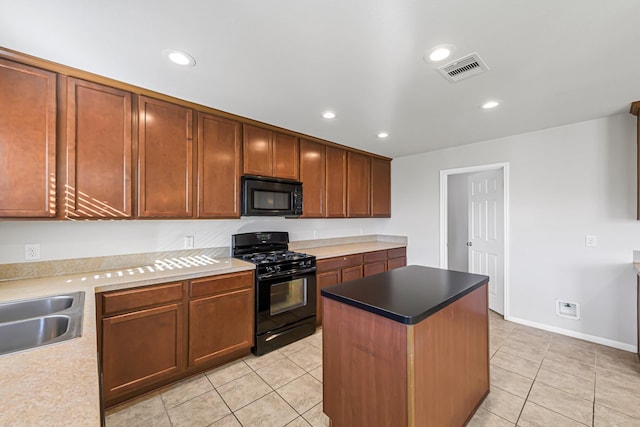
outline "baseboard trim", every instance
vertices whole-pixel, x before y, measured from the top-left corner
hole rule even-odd
[[[548,325],[519,318],[511,316],[505,318],[505,320],[543,330],[583,340],[634,353],[638,352],[637,346],[600,337],[569,330]]]

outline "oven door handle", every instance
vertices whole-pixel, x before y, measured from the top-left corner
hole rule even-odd
[[[301,276],[311,274],[311,273],[315,274],[317,268],[315,267],[307,269],[299,270],[290,270],[286,272],[279,272],[261,275],[257,279],[272,279],[280,277],[291,277],[294,279]]]

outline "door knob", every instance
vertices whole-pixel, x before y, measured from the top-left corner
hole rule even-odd
[[[470,241],[466,243],[466,246],[471,247],[472,245],[472,241],[471,243]]]

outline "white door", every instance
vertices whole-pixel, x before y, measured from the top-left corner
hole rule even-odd
[[[469,196],[469,249],[469,272],[490,276],[489,287],[489,309],[504,315],[504,273],[504,247],[503,224],[504,219],[503,198],[504,187],[502,170],[493,170],[491,171],[475,173],[469,176],[468,192]]]

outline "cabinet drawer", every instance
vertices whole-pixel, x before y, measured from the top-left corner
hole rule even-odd
[[[360,265],[363,263],[363,254],[355,254],[346,256],[338,257],[322,260],[317,261],[317,270],[320,272],[328,271],[348,267]]]
[[[182,292],[183,282],[176,282],[165,284],[104,293],[102,300],[103,315],[109,315],[114,313],[138,310],[147,307],[174,302],[180,302],[182,299]]]
[[[388,259],[406,257],[406,247],[402,247],[400,248],[388,249],[387,254]]]
[[[189,297],[200,297],[237,289],[252,287],[254,282],[253,277],[253,272],[244,272],[242,273],[221,275],[191,280],[189,290]]]
[[[389,259],[387,262],[387,270],[390,270],[406,266],[406,257],[402,257],[400,258]]]
[[[387,251],[385,250],[380,250],[382,251],[369,252],[364,254],[364,263],[366,264],[381,261],[386,261],[387,259]]]

